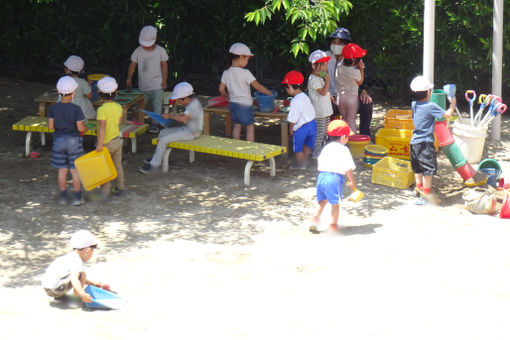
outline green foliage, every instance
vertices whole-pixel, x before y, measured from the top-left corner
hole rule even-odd
[[[245,19],[249,22],[253,22],[257,25],[266,23],[266,19],[271,20],[273,14],[282,11],[284,12],[285,20],[297,28],[297,33],[291,41],[290,52],[296,57],[301,53],[307,55],[309,52],[309,41],[314,42],[319,38],[324,38],[337,27],[341,14],[347,15],[353,4],[346,0],[317,0],[313,1],[303,0],[266,0],[265,5],[261,8],[249,12],[245,15]]]

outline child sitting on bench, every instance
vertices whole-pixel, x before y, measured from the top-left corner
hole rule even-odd
[[[168,113],[160,115],[166,119],[170,118],[186,124],[183,126],[166,128],[160,131],[158,144],[155,152],[152,158],[145,160],[145,164],[138,170],[144,174],[149,174],[159,170],[161,167],[165,151],[169,142],[192,140],[197,138],[201,135],[203,127],[203,109],[201,103],[195,96],[193,92],[193,87],[187,82],[181,82],[176,85],[173,90],[171,99],[175,99],[179,105],[185,106],[184,115],[179,115]]]

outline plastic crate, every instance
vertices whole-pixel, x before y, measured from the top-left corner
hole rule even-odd
[[[401,189],[406,189],[414,183],[415,183],[415,178],[411,166],[411,162],[391,157],[385,157],[372,166],[372,183],[378,184]]]
[[[390,129],[399,129],[414,130],[414,125],[412,119],[412,110],[406,110],[392,109],[387,112],[384,122],[384,127]]]
[[[377,145],[381,145],[387,148],[388,152],[388,156],[396,157],[403,159],[410,159],[410,141],[412,137],[412,130],[400,129],[390,129],[382,128],[376,133],[375,140]]]
[[[80,179],[85,190],[89,191],[117,177],[117,173],[109,152],[107,148],[105,147],[99,152],[93,151],[82,156],[75,160],[75,166],[79,175]]]

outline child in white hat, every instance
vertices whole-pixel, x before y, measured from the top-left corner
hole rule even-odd
[[[75,160],[84,154],[82,134],[87,131],[87,127],[84,123],[85,118],[81,109],[78,105],[71,103],[74,97],[79,84],[70,76],[63,76],[58,81],[56,86],[62,102],[58,102],[50,106],[48,113],[48,125],[49,129],[54,130],[51,166],[58,168],[58,183],[60,192],[58,202],[61,205],[66,205],[68,201],[66,185],[67,183],[67,175],[70,170],[72,176],[73,188],[73,194],[72,205],[77,206],[84,204],[81,193],[80,179],[74,164]]]
[[[329,92],[330,82],[330,77],[328,73],[328,63],[331,57],[321,50],[316,50],[310,54],[309,58],[312,68],[312,72],[308,79],[308,91],[310,99],[315,109],[316,133],[315,145],[312,154],[312,158],[317,159],[320,154],[322,147],[325,142],[327,135],[327,127],[330,120],[330,117],[333,113],[332,98]]]
[[[97,109],[97,138],[96,151],[100,152],[104,146],[108,149],[117,172],[116,185],[115,194],[122,197],[125,193],[124,175],[122,163],[122,140],[119,136],[119,126],[122,122],[122,109],[121,105],[114,101],[117,91],[118,86],[116,81],[113,77],[106,76],[99,80],[97,84],[99,96],[104,103]],[[102,198],[105,202],[110,197],[111,189],[111,181],[102,185]]]
[[[138,84],[139,90],[143,92],[145,97],[145,103],[148,103],[149,98],[152,103],[152,107],[151,111],[160,114],[162,110],[163,92],[167,87],[168,67],[168,55],[164,48],[156,44],[157,30],[154,26],[144,26],[140,32],[139,41],[140,46],[131,54],[131,62],[128,68],[128,73],[126,83],[128,89],[132,89],[132,78],[137,67],[138,71]],[[159,133],[159,127],[156,121],[152,121],[151,125],[149,129],[149,133]]]
[[[223,72],[219,88],[220,94],[227,98],[229,102],[230,115],[233,123],[233,128],[232,135],[234,139],[240,139],[242,126],[246,126],[246,140],[251,141],[255,141],[254,128],[254,118],[253,103],[250,86],[252,86],[258,91],[270,96],[274,94],[259,83],[252,74],[246,67],[250,58],[254,56],[246,45],[238,42],[233,44],[229,50],[229,56],[230,60],[228,69]]]
[[[84,66],[84,62],[82,58],[75,55],[70,55],[64,63],[64,69],[66,74],[72,77],[79,85],[77,89],[74,97],[72,102],[80,107],[86,119],[95,119],[96,115],[94,108],[90,99],[93,95],[92,90],[88,82],[84,79],[78,76],[82,73]]]
[[[159,136],[159,140],[154,155],[149,159],[145,160],[145,164],[138,170],[142,173],[147,174],[152,173],[160,169],[168,143],[176,141],[183,141],[196,139],[201,135],[203,128],[203,109],[199,100],[195,97],[193,87],[187,82],[181,82],[176,85],[173,90],[171,100],[177,100],[177,104],[185,106],[185,110],[183,115],[179,115],[168,113],[160,115],[165,119],[173,119],[185,124],[184,126],[166,128],[160,131]]]
[[[80,298],[85,303],[93,302],[91,296],[84,291],[85,285],[91,285],[109,290],[109,285],[107,284],[92,280],[88,278],[85,272],[84,264],[90,260],[97,246],[98,241],[90,231],[86,230],[79,230],[72,235],[70,242],[72,251],[55,259],[48,267],[42,279],[42,285],[47,295],[59,299],[64,298],[69,290],[73,289],[74,295]]]

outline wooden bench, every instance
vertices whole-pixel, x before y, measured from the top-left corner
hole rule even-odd
[[[32,116],[28,116],[12,125],[12,130],[19,131],[26,131],[27,133],[25,144],[25,155],[28,157],[30,153],[32,132],[39,132],[41,135],[41,145],[46,145],[45,133],[53,133],[54,131],[49,129],[48,124],[48,117]],[[136,141],[137,137],[145,133],[148,129],[148,124],[142,124],[126,121],[119,126],[119,137],[124,138],[131,139],[131,148],[133,153],[136,153],[137,149],[137,145]],[[84,135],[97,136],[97,124],[95,120],[88,120],[88,129]]]
[[[198,139],[187,141],[170,142],[165,152],[162,168],[163,172],[168,172],[169,158],[172,149],[176,149],[189,150],[189,159],[190,163],[194,161],[195,157],[194,153],[198,152],[247,160],[244,172],[244,181],[245,185],[250,185],[250,172],[252,165],[255,161],[262,161],[269,160],[270,166],[270,176],[276,176],[276,167],[274,157],[286,153],[286,148],[281,146],[238,140],[228,138],[205,135],[201,135]],[[159,139],[154,137],[152,144],[157,145]]]

